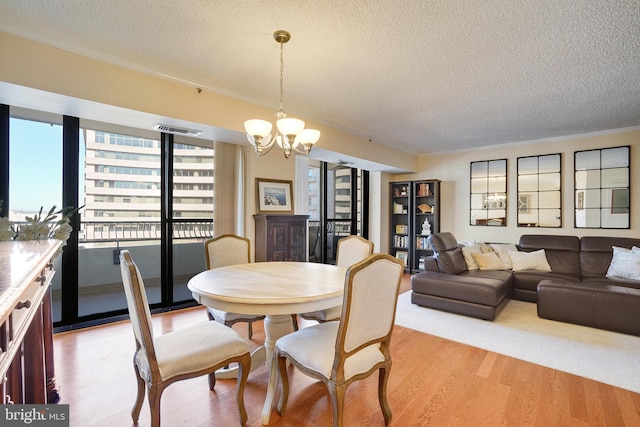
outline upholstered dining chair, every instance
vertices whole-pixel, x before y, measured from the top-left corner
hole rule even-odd
[[[343,412],[345,392],[351,383],[369,376],[377,370],[379,374],[378,389],[378,398],[385,422],[388,426],[392,416],[386,395],[387,384],[391,367],[390,342],[395,316],[397,298],[404,267],[403,262],[387,254],[375,254],[347,269],[341,317],[339,321],[315,324],[284,336],[276,341],[270,375],[279,374],[282,390],[278,404],[278,412],[284,417],[289,391],[287,360],[308,376],[321,380],[327,387],[331,398],[334,427],[343,425]]]
[[[204,244],[207,269],[211,269],[230,265],[250,263],[250,243],[249,239],[232,234],[224,234],[208,240]],[[211,308],[207,308],[207,312],[210,320],[214,320],[229,327],[238,322],[248,322],[248,338],[252,339],[253,331],[252,323],[264,319],[265,315],[250,315],[233,313]]]
[[[148,302],[142,277],[128,250],[121,250],[120,255],[121,273],[130,317],[135,337],[136,349],[133,361],[137,379],[137,396],[131,413],[133,421],[137,423],[147,388],[152,427],[159,427],[161,415],[160,404],[162,393],[171,384],[178,381],[208,374],[209,388],[213,390],[215,383],[215,371],[234,362],[238,364],[239,370],[236,389],[236,399],[241,426],[247,422],[247,414],[244,403],[244,389],[250,369],[251,361],[248,344],[232,329],[215,322],[206,321],[178,330],[161,335],[154,336]]]
[[[338,240],[336,259],[336,265],[342,267],[348,267],[366,258],[372,254],[374,249],[374,243],[360,236],[353,235]],[[338,320],[341,314],[342,306],[330,307],[332,308],[312,312],[300,313],[300,317],[309,320],[314,320],[320,323],[328,321]]]

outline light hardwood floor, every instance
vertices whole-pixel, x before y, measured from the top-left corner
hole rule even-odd
[[[411,426],[640,426],[640,395],[629,391],[400,327],[395,327],[392,342],[393,367],[388,388],[388,399],[393,412],[392,426],[404,427]],[[101,426],[118,427],[132,425],[130,412],[135,396],[136,386],[132,364],[134,342],[130,323],[126,321],[77,331],[56,334],[54,338],[57,380],[63,403],[70,404],[70,426]],[[163,426],[239,426],[235,402],[235,380],[219,380],[214,391],[209,391],[206,377],[174,383],[164,393],[161,405]],[[331,426],[331,414],[329,397],[323,384],[291,370],[291,392],[285,416],[281,418],[274,408],[270,426]],[[345,408],[345,426],[385,426],[377,399],[377,375],[351,385],[347,392]],[[249,418],[246,426],[259,426],[268,377],[267,369],[263,367],[251,373],[246,387],[245,400]],[[154,328],[157,334],[207,319],[205,308],[198,307],[154,316]],[[255,347],[264,340],[264,331],[260,323],[255,325],[251,346]],[[145,400],[139,426],[149,425],[148,404]],[[233,326],[242,336],[247,337],[246,324]],[[403,281],[402,291],[410,288],[407,275]],[[301,327],[310,323],[300,319]]]

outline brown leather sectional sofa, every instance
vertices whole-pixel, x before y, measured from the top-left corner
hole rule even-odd
[[[612,246],[628,248],[640,247],[640,239],[632,238],[535,235],[522,235],[517,246],[517,250],[529,252],[544,249],[551,271],[527,270],[468,270],[461,248],[452,233],[443,232],[430,235],[429,240],[435,255],[425,263],[425,271],[411,277],[412,302],[419,305],[493,321],[510,298],[537,303],[538,316],[546,318],[640,336],[640,281],[605,277],[613,255]]]

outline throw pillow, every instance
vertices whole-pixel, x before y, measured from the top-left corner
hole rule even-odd
[[[496,252],[499,258],[504,264],[504,269],[512,269],[512,264],[511,259],[508,252],[511,251],[519,251],[514,244],[490,244],[491,248]]]
[[[613,257],[607,272],[606,277],[614,277],[640,281],[640,252],[624,248],[613,246]]]
[[[513,271],[526,270],[537,270],[550,272],[551,268],[546,258],[545,249],[541,249],[539,250],[530,252],[512,251],[508,252],[512,262],[512,267]]]
[[[471,253],[471,255],[478,266],[479,270],[505,270],[504,263],[500,259],[495,252],[490,252],[488,253]]]
[[[475,245],[469,246],[462,247],[462,251],[468,270],[477,270],[478,266],[472,256],[472,253],[481,253],[481,249],[479,245]]]
[[[632,249],[633,252],[637,252],[640,253],[640,247],[633,246]]]

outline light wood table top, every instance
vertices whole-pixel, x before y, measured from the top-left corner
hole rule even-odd
[[[273,315],[292,314],[329,308],[340,305],[342,301],[346,268],[332,265],[302,262],[264,262],[234,265],[212,269],[199,273],[189,281],[188,286],[196,300],[206,306],[236,313]]]

